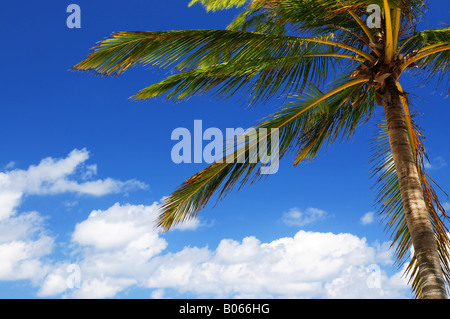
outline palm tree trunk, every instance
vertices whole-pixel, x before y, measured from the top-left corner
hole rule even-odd
[[[384,107],[388,130],[390,145],[398,177],[405,214],[408,227],[417,259],[421,281],[422,295],[423,299],[446,299],[447,297],[444,278],[441,266],[436,242],[430,218],[423,194],[423,190],[419,176],[414,156],[409,139],[409,135],[400,99],[399,92],[393,79],[391,77],[386,80],[386,88],[389,98],[385,98]]]

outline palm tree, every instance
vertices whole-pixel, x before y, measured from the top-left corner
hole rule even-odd
[[[266,102],[274,97],[288,96],[290,101],[253,128],[279,129],[279,158],[294,152],[294,165],[315,158],[321,148],[338,140],[351,138],[358,126],[373,118],[379,105],[383,108],[385,117],[378,123],[379,129],[373,154],[374,174],[379,184],[377,202],[388,229],[392,231],[393,244],[399,265],[409,260],[407,271],[413,291],[418,298],[446,298],[446,283],[450,279],[449,257],[449,240],[445,223],[447,216],[433,187],[434,183],[424,170],[425,151],[422,134],[411,113],[410,95],[401,87],[400,78],[403,73],[413,71],[427,79],[437,78],[440,85],[450,67],[450,28],[415,31],[418,20],[426,11],[425,0],[192,0],[191,5],[200,2],[210,11],[245,6],[243,10],[225,30],[192,30],[137,32],[118,32],[100,42],[83,61],[75,65],[73,69],[108,76],[115,76],[136,65],[166,68],[173,65],[176,73],[138,92],[132,99],[143,100],[163,96],[172,101],[185,100],[196,94],[210,93],[224,99],[239,94],[249,98],[249,103]],[[220,201],[232,188],[261,179],[258,169],[262,164],[251,160],[248,150],[255,141],[247,140],[234,155],[245,155],[245,163],[217,161],[185,181],[163,203],[158,225],[167,230],[173,225],[195,217],[215,194]],[[364,19],[369,18],[368,6],[379,5],[381,13],[378,27],[370,28]]]

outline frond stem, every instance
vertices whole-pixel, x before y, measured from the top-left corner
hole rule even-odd
[[[386,35],[385,44],[385,59],[388,64],[391,62],[393,55],[393,34],[392,25],[391,14],[389,5],[388,0],[383,0],[384,5],[386,30],[385,31]]]
[[[374,36],[371,32],[367,25],[351,10],[350,9],[346,9],[347,11],[360,26],[369,39],[372,43],[377,43],[377,42]],[[337,1],[341,4],[343,3],[339,0]]]
[[[401,9],[400,8],[396,8],[394,12],[394,21],[393,40],[393,52],[395,52],[396,51],[399,37],[400,29],[401,11]]]
[[[349,82],[341,86],[330,91],[309,105],[305,108],[298,112],[278,126],[277,128],[279,128],[292,120],[301,114],[305,112],[319,103],[325,100],[335,94],[347,88],[363,82],[367,82],[371,79],[363,78],[361,79],[357,79]]]
[[[409,106],[407,100],[404,95],[404,92],[399,81],[396,81],[395,83],[400,93],[400,98],[403,108],[405,115],[406,120],[409,133],[410,137],[411,145],[413,152],[415,158],[417,159],[417,148],[413,145],[415,145],[414,141],[415,141],[413,133],[413,128]]]
[[[423,48],[422,50],[426,51],[424,52],[423,52],[417,55],[405,62],[400,65],[400,70],[402,71],[411,64],[432,54],[443,51],[450,50],[450,45],[444,45],[446,46],[441,46],[431,50],[427,50],[427,48]]]

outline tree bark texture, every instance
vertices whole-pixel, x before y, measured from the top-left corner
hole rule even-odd
[[[387,93],[384,102],[384,107],[388,130],[389,140],[398,178],[404,210],[409,231],[411,236],[415,254],[417,258],[422,291],[422,298],[427,299],[446,299],[447,297],[444,278],[441,267],[437,245],[427,207],[424,199],[423,190],[416,163],[409,139],[409,134],[402,107],[399,92],[395,84],[395,80],[389,77],[386,81],[386,87]]]

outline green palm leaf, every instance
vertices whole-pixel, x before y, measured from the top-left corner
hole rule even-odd
[[[282,95],[289,92],[301,92],[310,81],[320,84],[326,80],[329,66],[342,64],[341,59],[352,59],[351,55],[339,54],[332,48],[325,51],[320,49],[295,51],[288,55],[283,57],[254,58],[247,61],[231,62],[226,62],[179,73],[171,76],[140,91],[133,98],[140,100],[161,96],[165,94],[168,100],[181,100],[186,99],[196,94],[204,94],[210,91],[222,99],[234,95],[239,89],[244,96],[248,96],[250,101],[265,100],[275,95]]]
[[[216,11],[225,9],[229,9],[235,7],[240,7],[246,4],[249,0],[192,0],[189,4],[189,6],[196,5],[194,4],[198,3],[202,4],[205,7],[207,11]]]
[[[332,143],[337,132],[329,134],[326,127],[322,130],[323,134],[316,132],[318,125],[315,119],[322,118],[325,125],[347,126],[347,134],[351,134],[359,121],[366,119],[371,115],[362,116],[354,104],[367,90],[359,84],[367,83],[368,79],[344,81],[327,93],[323,93],[315,87],[311,87],[307,98],[286,107],[271,116],[263,122],[253,127],[258,132],[262,129],[266,129],[264,136],[267,142],[267,148],[273,152],[277,147],[280,160],[289,152],[293,151],[299,154],[305,154],[304,158],[312,158],[317,154],[317,150],[327,141]],[[165,200],[161,212],[159,225],[166,229],[187,219],[195,217],[202,208],[204,208],[214,194],[218,194],[218,201],[227,194],[238,184],[240,188],[249,182],[253,183],[265,175],[257,173],[263,162],[256,160],[261,157],[260,151],[254,153],[250,151],[257,141],[255,138],[245,142],[236,150],[235,157],[245,156],[243,161],[230,161],[225,157],[196,174],[186,181],[173,193]],[[277,129],[278,138],[273,143],[272,138],[274,133],[273,129]],[[354,98],[349,99],[349,93],[354,92],[357,87]],[[311,148],[311,142],[315,147]],[[258,135],[258,139],[262,137]]]
[[[184,31],[150,32],[120,32],[102,41],[86,59],[73,67],[74,70],[93,72],[102,75],[118,75],[134,65],[148,65],[166,67],[176,63],[176,68],[181,71],[185,71],[146,89],[133,97],[140,99],[161,95],[171,89],[177,89],[169,96],[184,98],[198,92],[204,92],[219,85],[228,92],[235,91],[245,84],[249,84],[253,77],[257,78],[252,97],[256,99],[270,98],[283,86],[284,92],[289,89],[303,87],[309,80],[325,79],[327,66],[338,58],[362,61],[352,52],[348,53],[348,49],[365,54],[347,45],[334,42],[325,37],[307,38],[228,30],[189,30]],[[234,54],[223,54],[231,51]]]
[[[440,29],[433,29],[416,32],[404,38],[401,44],[401,49],[400,53],[406,54],[407,53],[415,50],[419,50],[431,45],[450,45],[450,28],[442,28]]]

